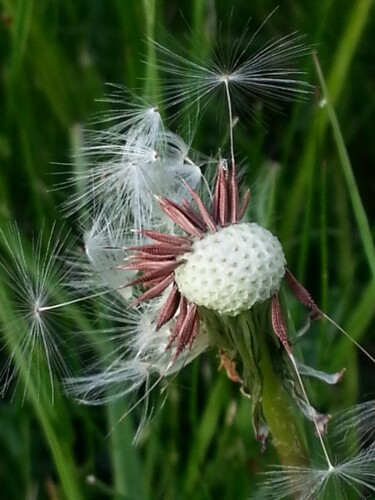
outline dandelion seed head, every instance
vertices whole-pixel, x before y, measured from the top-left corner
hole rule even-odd
[[[266,300],[279,290],[285,271],[286,260],[278,239],[267,230],[255,223],[243,223],[222,228],[213,234],[208,234],[202,239],[195,241],[192,246],[192,251],[180,257],[186,262],[175,270],[175,279],[180,292],[190,301],[200,306],[215,310],[220,313],[234,316],[245,310],[249,309],[256,303],[260,303]]]
[[[117,291],[117,296],[108,298],[107,318],[115,325],[93,334],[105,337],[106,348],[76,377],[65,377],[66,390],[84,404],[104,404],[133,393],[136,405],[147,401],[151,391],[163,378],[176,373],[211,346],[220,349],[222,364],[230,378],[252,397],[252,416],[255,432],[264,447],[271,421],[267,407],[264,373],[266,343],[260,343],[268,335],[272,349],[272,366],[281,385],[296,402],[306,417],[313,421],[325,455],[327,467],[282,467],[267,475],[265,490],[276,498],[292,495],[302,499],[323,498],[331,482],[340,489],[344,483],[359,493],[364,488],[373,491],[374,446],[361,451],[354,458],[333,466],[322,439],[329,416],[318,413],[310,404],[300,375],[312,376],[330,384],[338,383],[343,373],[327,374],[299,364],[294,359],[278,294],[285,272],[296,296],[314,312],[319,311],[309,295],[287,270],[285,256],[279,240],[269,231],[255,223],[241,222],[250,199],[249,192],[240,197],[235,161],[233,129],[237,119],[233,114],[236,105],[247,111],[249,101],[286,101],[301,97],[309,92],[309,87],[291,63],[309,52],[299,35],[291,34],[277,41],[273,40],[251,55],[248,50],[252,41],[233,47],[226,62],[219,54],[210,65],[202,61],[190,61],[155,43],[162,58],[161,69],[175,77],[165,105],[190,102],[203,108],[220,89],[224,91],[229,128],[230,161],[220,159],[215,186],[206,205],[197,192],[203,178],[200,167],[191,159],[190,146],[184,139],[166,128],[158,106],[131,97],[124,104],[120,95],[115,93],[106,100],[117,108],[103,120],[111,125],[107,130],[90,133],[82,154],[89,167],[74,178],[83,188],[66,204],[71,214],[84,208],[93,222],[84,235],[84,248],[88,266],[83,267],[84,287],[105,289],[88,297],[106,299],[107,292]],[[36,349],[44,350],[51,387],[53,383],[52,356],[63,366],[57,346],[52,337],[49,319],[54,313],[50,305],[50,292],[54,287],[52,267],[38,250],[36,260],[42,270],[29,281],[25,257],[21,252],[20,265],[10,249],[17,270],[12,279],[20,275],[26,297],[21,314],[27,332],[14,359],[26,359],[26,366],[30,366]],[[6,388],[14,378],[8,364],[3,372]],[[299,450],[299,437],[297,432],[290,439],[291,446]]]

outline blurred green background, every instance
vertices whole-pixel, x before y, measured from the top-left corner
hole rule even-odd
[[[289,266],[311,291],[319,305],[374,354],[375,253],[372,241],[375,207],[375,160],[374,121],[375,99],[375,13],[370,0],[280,1],[279,8],[257,36],[255,47],[294,31],[308,35],[306,40],[317,51],[338,121],[332,129],[332,108],[319,106],[323,95],[312,57],[299,62],[314,88],[308,102],[285,106],[283,115],[258,107],[259,119],[237,132],[237,152],[249,167],[246,181],[254,190],[251,216],[277,232],[284,246]],[[53,189],[56,183],[67,179],[75,161],[72,157],[81,143],[81,126],[107,105],[95,101],[108,92],[104,83],[114,83],[145,91],[155,90],[164,98],[166,90],[152,66],[141,64],[155,57],[146,40],[150,37],[169,47],[172,36],[194,53],[208,58],[219,31],[238,39],[250,17],[249,31],[255,31],[276,6],[272,1],[175,0],[3,0],[0,4],[0,227],[15,220],[26,239],[42,226],[51,227],[53,221],[78,233],[74,220],[63,220],[60,207],[69,191]],[[4,499],[171,499],[248,498],[254,490],[258,473],[277,460],[271,445],[266,453],[261,454],[250,425],[250,402],[217,370],[218,362],[213,353],[194,362],[168,385],[168,400],[157,412],[135,448],[132,443],[139,417],[138,410],[118,424],[130,402],[122,401],[107,407],[89,408],[57,395],[54,406],[43,388],[24,399],[22,389],[0,401],[0,496]],[[317,367],[328,371],[346,367],[348,372],[339,388],[312,387],[313,399],[321,409],[332,412],[375,394],[374,367],[344,338],[326,323],[316,324],[303,343],[305,357]],[[213,116],[207,115],[194,138],[193,146],[207,154],[216,153],[221,142]],[[13,313],[4,288],[1,292],[0,314],[5,342],[0,357],[4,364],[17,332],[6,326]],[[297,325],[302,325],[306,314],[292,299],[291,310]],[[81,313],[76,322],[78,329],[90,328],[88,318]],[[26,371],[20,370],[20,386],[25,383]]]

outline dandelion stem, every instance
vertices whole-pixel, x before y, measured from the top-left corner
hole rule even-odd
[[[224,351],[231,354],[231,359],[237,364],[236,368],[242,369],[241,377],[244,391],[251,395],[253,424],[258,438],[265,444],[266,433],[264,427],[264,418],[267,423],[273,439],[273,443],[283,465],[303,467],[309,465],[309,458],[301,428],[297,415],[293,412],[291,399],[283,385],[283,371],[285,367],[280,365],[280,348],[274,341],[270,316],[269,303],[258,304],[234,317],[226,316],[219,318],[206,309],[201,308],[200,312],[213,344],[221,346]]]
[[[292,410],[289,398],[281,383],[280,378],[275,369],[266,335],[259,335],[260,359],[259,366],[263,380],[262,393],[262,407],[264,415],[270,429],[273,439],[273,443],[279,455],[282,464],[286,466],[303,466],[308,464],[308,454],[303,441],[300,427]]]

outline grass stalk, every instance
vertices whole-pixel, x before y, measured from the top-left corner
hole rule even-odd
[[[353,170],[339,123],[334,109],[333,102],[330,96],[326,82],[316,54],[314,54],[314,61],[317,72],[323,93],[324,99],[324,103],[331,125],[339,156],[344,176],[346,181],[348,193],[351,200],[353,211],[361,239],[364,251],[370,271],[375,280],[375,247],[373,241],[371,229],[369,223],[359,192],[353,172]]]
[[[77,467],[73,459],[73,430],[67,417],[67,411],[61,398],[56,398],[55,404],[51,404],[51,396],[48,392],[48,388],[39,382],[40,378],[39,370],[43,368],[41,364],[28,366],[24,361],[20,347],[21,343],[13,329],[6,326],[11,324],[12,306],[1,288],[0,290],[2,307],[0,315],[0,319],[3,324],[2,332],[7,342],[8,348],[13,354],[14,360],[17,366],[21,384],[27,387],[27,397],[33,408],[46,439],[60,480],[64,498],[78,500],[84,499]]]

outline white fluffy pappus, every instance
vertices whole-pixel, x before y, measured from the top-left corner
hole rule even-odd
[[[348,452],[353,449],[356,450],[360,447],[365,448],[375,447],[375,400],[373,399],[349,407],[339,412],[335,418],[335,425],[333,430],[335,441],[337,441],[341,449]],[[375,477],[375,468],[374,470],[374,479]]]
[[[187,45],[177,45],[175,51],[152,40],[158,54],[157,70],[168,77],[165,80],[166,95],[165,106],[185,110],[192,106],[195,112],[201,114],[213,99],[220,93],[220,98],[216,100],[214,114],[218,116],[218,109],[222,108],[228,119],[228,125],[231,159],[234,164],[234,146],[233,129],[239,118],[255,118],[255,109],[260,103],[264,106],[276,110],[281,109],[278,103],[305,99],[312,92],[312,86],[303,79],[305,72],[295,67],[295,62],[311,52],[311,47],[304,42],[305,36],[294,32],[277,39],[273,39],[257,49],[253,48],[255,40],[264,26],[273,14],[275,9],[254,33],[250,34],[248,24],[235,42],[231,40],[225,46],[220,32],[216,34],[217,45],[213,48],[210,59],[200,58],[201,50],[197,46],[192,52]]]
[[[30,246],[23,241],[16,225],[12,224],[0,232],[0,243],[10,259],[0,258],[1,280],[9,291],[9,304],[3,296],[0,320],[1,319],[2,340],[9,353],[9,357],[0,372],[0,394],[4,395],[11,388],[17,389],[21,379],[16,376],[21,374],[24,399],[34,383],[33,390],[38,390],[42,384],[49,392],[53,401],[55,389],[55,375],[67,377],[69,372],[65,358],[62,353],[62,340],[60,336],[63,329],[63,319],[53,310],[45,309],[66,294],[65,286],[70,278],[68,269],[64,266],[64,247],[67,243],[67,237],[53,227],[48,236],[42,231],[34,237]]]
[[[349,494],[356,494],[356,498],[361,499],[371,498],[367,495],[375,493],[375,451],[373,447],[360,452],[352,458],[332,466],[332,468],[313,466],[302,467],[282,466],[274,467],[272,471],[263,474],[266,483],[255,496],[255,500],[279,500],[293,498],[300,500],[325,500],[329,499],[350,498]]]
[[[304,43],[304,36],[295,32],[268,42],[260,48],[253,50],[254,41],[266,22],[271,17],[272,12],[254,34],[249,34],[249,25],[245,28],[242,34],[234,44],[232,40],[225,46],[219,32],[217,36],[218,42],[214,48],[211,61],[201,60],[198,55],[194,60],[186,47],[179,45],[176,52],[154,41],[159,57],[157,68],[163,72],[174,77],[171,83],[167,80],[168,95],[166,103],[173,105],[180,103],[189,104],[198,103],[203,109],[219,91],[223,91],[224,100],[230,100],[233,105],[241,105],[241,111],[252,115],[252,107],[255,103],[261,101],[266,107],[277,108],[276,101],[290,101],[305,98],[311,91],[311,87],[303,78],[304,72],[294,67],[295,61],[311,52],[311,48]],[[243,105],[250,99],[250,106]],[[201,52],[197,49],[196,54]]]
[[[144,396],[136,398],[135,406],[147,399],[150,392],[163,378],[176,373],[208,348],[208,341],[203,329],[198,335],[191,349],[185,351],[176,358],[176,344],[169,345],[171,330],[174,324],[174,319],[160,329],[156,329],[156,321],[160,306],[160,297],[150,302],[136,307],[126,308],[121,300],[109,303],[105,316],[115,325],[109,332],[105,332],[105,342],[110,344],[106,354],[98,356],[87,368],[82,376],[66,378],[65,382],[67,391],[80,401],[87,404],[103,404],[136,392],[140,389],[144,389]]]
[[[88,165],[87,170],[75,175],[68,183],[84,187],[66,202],[65,209],[69,215],[86,209],[92,215],[93,207],[97,207],[107,213],[108,218],[123,228],[130,224],[136,229],[152,225],[154,212],[159,212],[154,195],[168,196],[179,202],[186,193],[180,180],[185,179],[194,190],[199,184],[201,176],[200,168],[188,157],[189,147],[181,137],[165,128],[157,107],[141,103],[132,103],[129,110],[115,111],[115,120],[120,122],[103,131],[87,132],[87,145],[81,152]],[[110,121],[111,113],[103,121]],[[121,106],[127,106],[128,102],[123,102]]]
[[[84,233],[84,238],[85,256],[88,262],[85,267],[88,272],[84,278],[83,283],[86,289],[100,289],[104,287],[117,291],[124,299],[130,299],[132,295],[132,287],[124,287],[136,274],[131,271],[125,271],[120,268],[128,254],[126,248],[133,243],[129,234],[123,234],[114,227],[108,218],[105,213],[100,213],[92,222],[91,228]],[[89,278],[91,273],[92,279]]]
[[[310,466],[301,467],[281,466],[275,466],[269,471],[261,474],[263,480],[260,490],[255,496],[255,500],[275,500],[294,497],[299,500],[312,500],[341,499],[352,498],[351,494],[360,499],[372,498],[375,492],[375,434],[374,429],[375,401],[371,400],[353,406],[338,412],[333,417],[330,423],[330,441],[334,459],[329,466],[314,463]]]

